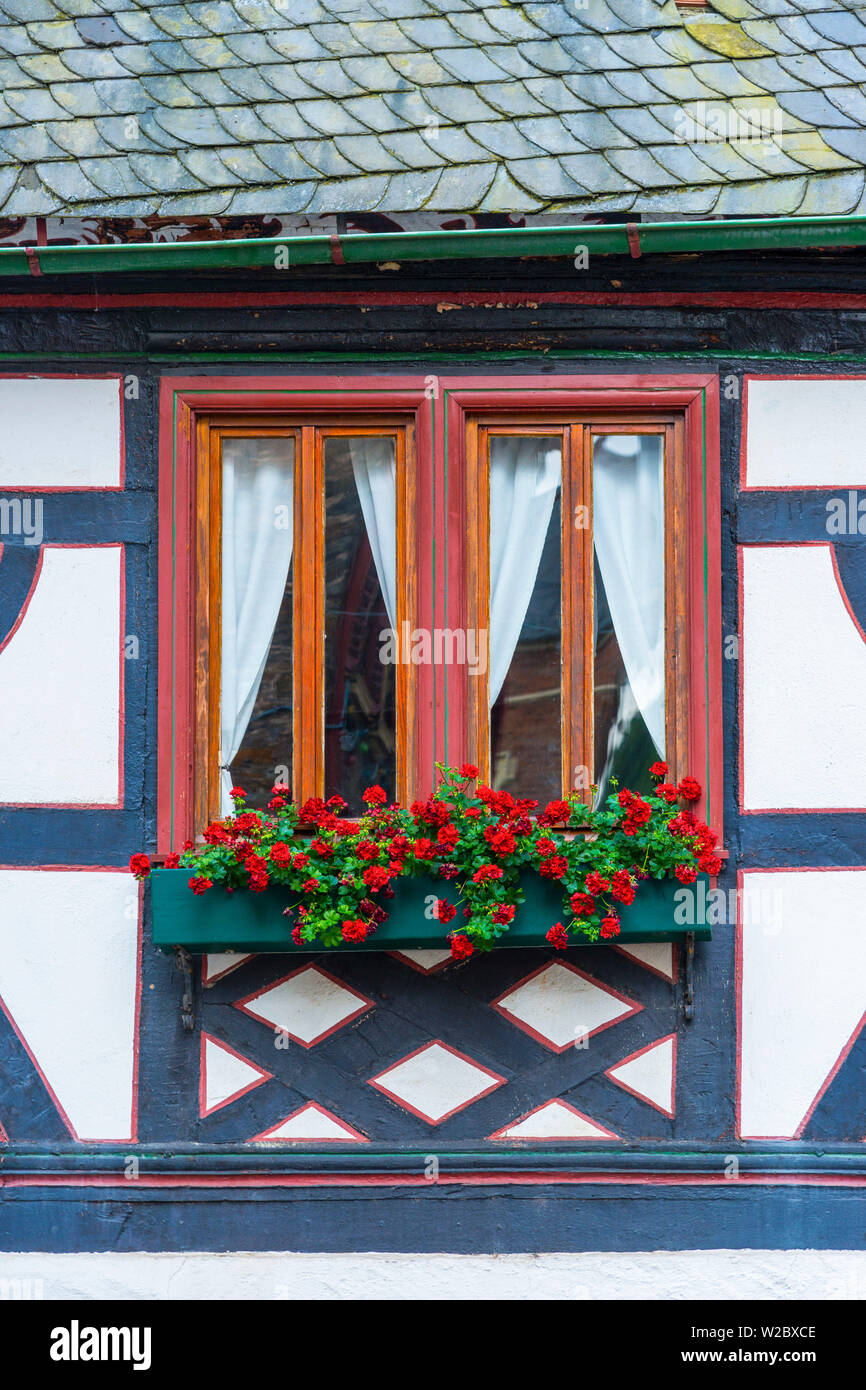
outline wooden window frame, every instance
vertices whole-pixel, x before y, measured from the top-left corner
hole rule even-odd
[[[412,618],[421,629],[467,627],[472,591],[466,509],[467,419],[513,413],[519,418],[588,417],[604,412],[656,421],[673,415],[681,424],[685,476],[688,584],[676,649],[687,670],[687,706],[677,724],[677,746],[686,748],[685,764],[708,791],[698,809],[723,834],[721,679],[722,657],[718,375],[711,373],[577,375],[556,371],[512,375],[493,363],[487,375],[423,373],[387,376],[341,371],[341,375],[163,376],[159,392],[159,602],[157,854],[175,850],[195,833],[195,735],[196,569],[198,553],[197,442],[200,419],[261,415],[271,422],[317,416],[334,420],[399,416],[414,426],[416,507],[412,532],[416,563]],[[415,752],[406,773],[406,799],[427,795],[434,783],[436,762],[473,761],[472,692],[465,667],[411,666],[415,717],[406,713]]]
[[[448,379],[446,405],[449,438],[454,440],[449,483],[460,498],[461,518],[452,525],[450,559],[451,586],[460,594],[462,622],[477,627],[485,613],[489,563],[482,554],[483,540],[477,446],[472,437],[473,422],[512,423],[516,431],[529,420],[541,435],[552,419],[585,421],[597,432],[632,432],[640,421],[648,428],[673,430],[677,467],[676,488],[666,487],[666,536],[673,525],[677,540],[676,562],[666,573],[666,645],[676,691],[673,702],[667,694],[666,722],[672,772],[695,775],[704,789],[696,810],[724,835],[723,732],[720,716],[722,679],[721,554],[719,456],[719,381],[713,373],[583,376],[552,374]],[[488,757],[486,691],[464,675],[449,691],[452,733],[447,761],[454,763]],[[592,536],[583,532],[587,546],[582,552],[569,541],[571,575],[584,574],[582,592],[571,591],[573,606],[564,613],[564,622],[574,623],[591,592]],[[565,732],[563,762],[568,769],[588,759],[572,757],[573,747],[586,748],[589,732],[575,711]],[[591,712],[588,663],[582,660],[564,674],[572,692],[583,686],[583,707]],[[563,497],[564,515],[577,499]],[[466,526],[467,510],[475,522]]]
[[[295,441],[293,527],[293,796],[299,803],[324,791],[324,449],[327,438],[373,434],[394,437],[397,469],[397,623],[416,624],[419,592],[417,503],[418,435],[425,435],[424,391],[379,391],[375,398],[360,390],[265,391],[244,392],[236,380],[198,383],[164,381],[161,405],[160,534],[172,543],[160,545],[160,640],[158,852],[162,854],[199,835],[208,821],[219,815],[221,439],[291,436]],[[399,662],[395,673],[397,710],[397,795],[402,801],[416,795],[418,772],[417,667]]]
[[[394,440],[396,468],[397,578],[397,632],[413,611],[412,593],[416,575],[414,536],[409,520],[415,513],[415,457],[413,421],[378,413],[374,418],[342,414],[336,419],[307,414],[297,420],[238,415],[222,418],[204,414],[198,417],[196,469],[195,692],[194,822],[198,830],[221,814],[219,763],[220,721],[221,615],[222,441],[227,438],[261,439],[288,438],[294,441],[292,586],[293,600],[293,641],[292,796],[298,804],[325,793],[325,698],[324,453],[328,439],[367,436]],[[413,757],[414,691],[410,665],[396,664],[396,781],[398,798],[405,799]]]
[[[672,412],[630,412],[597,409],[591,412],[479,413],[466,417],[467,625],[489,633],[489,452],[491,440],[498,437],[560,437],[562,454],[561,507],[561,789],[565,796],[575,787],[577,768],[588,768],[590,781],[594,780],[594,677],[595,653],[592,639],[594,594],[593,501],[593,440],[611,434],[655,435],[662,438],[664,493],[666,759],[674,781],[688,772],[688,658],[686,600],[688,585],[687,475],[682,415]],[[479,767],[479,777],[487,783],[491,777],[488,679],[475,678],[469,688],[467,731],[471,761]],[[577,507],[588,508],[589,527],[575,526]]]

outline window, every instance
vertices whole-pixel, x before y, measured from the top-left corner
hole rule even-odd
[[[466,508],[471,539],[468,623],[487,635],[488,671],[470,690],[470,745],[484,777],[496,788],[544,800],[597,784],[599,801],[609,794],[612,778],[637,790],[649,790],[648,766],[659,757],[683,774],[687,753],[677,722],[685,695],[686,665],[682,624],[687,580],[686,493],[682,434],[675,419],[634,420],[596,415],[590,418],[537,417],[505,422],[489,416],[467,420]]]
[[[435,763],[471,761],[494,786],[544,801],[597,782],[603,797],[614,778],[640,789],[649,763],[662,754],[677,777],[689,770],[707,788],[703,816],[721,825],[721,725],[709,712],[722,687],[716,381],[712,376],[583,378],[547,376],[165,379],[162,389],[160,463],[159,845],[174,849],[228,807],[228,789],[239,782],[259,805],[275,780],[287,780],[297,800],[340,792],[357,811],[364,786],[376,781],[402,802],[426,795],[435,783]]]
[[[232,810],[231,786],[242,784],[252,805],[264,805],[274,781],[286,781],[298,801],[339,792],[357,812],[365,786],[379,782],[392,799],[404,794],[410,748],[403,716],[410,696],[407,668],[382,658],[388,635],[411,616],[411,533],[405,524],[411,477],[412,429],[406,422],[254,422],[240,417],[231,423],[202,420],[200,448],[207,461],[198,471],[196,606],[196,669],[195,826]]]

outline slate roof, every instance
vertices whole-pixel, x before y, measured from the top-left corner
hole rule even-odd
[[[680,216],[842,213],[866,210],[866,11],[849,0],[712,0],[708,9],[679,9],[668,0],[292,0],[0,0],[0,215],[214,215],[408,211],[548,214],[669,213]],[[770,139],[743,139],[759,127]]]

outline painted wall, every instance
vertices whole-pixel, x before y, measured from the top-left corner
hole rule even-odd
[[[5,1186],[0,1247],[71,1249],[113,1245],[126,1212],[132,1249],[627,1249],[860,1245],[855,1212],[863,1177],[866,957],[866,737],[860,708],[866,663],[866,579],[856,497],[866,386],[863,366],[799,360],[855,329],[833,305],[728,304],[725,284],[704,284],[702,305],[665,269],[676,304],[653,304],[651,280],[600,301],[566,283],[539,291],[531,267],[507,267],[509,291],[487,267],[492,289],[419,283],[407,303],[373,281],[340,306],[322,304],[323,288],[257,291],[256,301],[165,303],[166,286],[105,286],[98,309],[29,286],[0,308],[0,344],[9,356],[1,382],[0,499],[23,503],[17,534],[6,507],[0,580],[0,1138]],[[716,706],[725,734],[728,914],[696,956],[696,1018],[684,1022],[679,951],[667,946],[508,953],[455,965],[442,953],[314,958],[298,969],[277,957],[210,957],[201,966],[194,1036],[181,1029],[179,973],[151,948],[135,882],[121,871],[133,851],[153,846],[155,819],[157,385],[161,371],[244,373],[269,343],[256,374],[326,369],[311,353],[337,352],[340,375],[453,362],[485,373],[538,370],[527,350],[546,345],[545,371],[613,371],[718,369],[722,385],[724,684]],[[232,1169],[209,1185],[185,1165],[188,1145]],[[828,510],[841,498],[847,529],[828,531]],[[363,353],[371,344],[399,356],[372,363]],[[440,1154],[447,1188],[424,1170]],[[39,528],[22,524],[39,502]],[[569,1045],[587,1027],[589,1047]]]

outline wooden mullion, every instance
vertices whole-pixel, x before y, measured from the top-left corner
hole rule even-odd
[[[470,418],[467,422],[466,453],[466,490],[467,582],[465,619],[467,631],[475,630],[479,643],[484,632],[487,652],[487,672],[485,676],[472,679],[465,675],[467,720],[466,743],[469,758],[479,768],[478,779],[481,784],[489,783],[491,774],[489,681],[490,651],[489,432]]]
[[[404,623],[413,630],[417,608],[417,509],[415,440],[412,425],[396,431],[396,552],[397,584],[395,621],[398,655],[403,656]],[[420,793],[416,787],[417,669],[410,661],[398,660],[396,668],[396,786],[398,799],[408,805]]]
[[[562,695],[562,792],[567,795],[577,783],[585,801],[590,799],[588,784],[594,776],[593,737],[594,721],[593,576],[592,503],[592,436],[589,424],[575,422],[563,434],[562,516],[562,605],[561,609]]]
[[[221,483],[220,466],[220,435],[205,416],[196,422],[195,519],[195,576],[193,649],[195,656],[193,711],[194,736],[193,781],[193,823],[197,834],[219,811],[219,780],[220,684],[219,680],[221,599],[220,528]]]
[[[324,479],[323,440],[316,426],[303,425],[300,432],[300,443],[295,462],[294,499],[293,601],[293,796],[300,805],[310,797],[322,796],[324,788]]]
[[[689,514],[688,475],[685,460],[685,434],[683,420],[678,420],[666,428],[664,436],[665,596],[665,682],[666,704],[666,755],[672,780],[677,780],[688,773],[688,648],[689,626],[688,595],[688,526]]]

